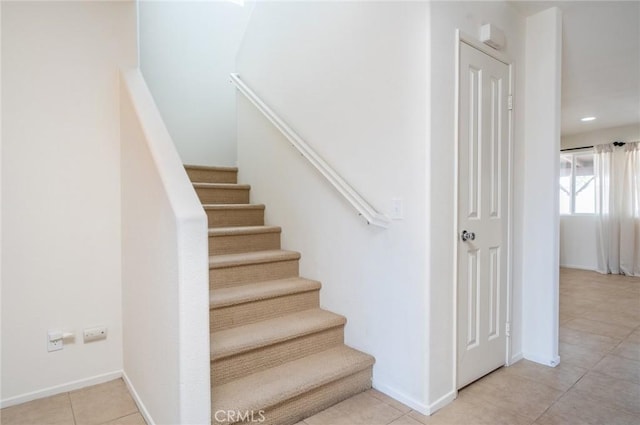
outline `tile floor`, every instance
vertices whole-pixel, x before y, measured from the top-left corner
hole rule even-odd
[[[524,360],[508,368],[502,368],[460,391],[458,399],[430,417],[424,416],[376,390],[371,390],[353,397],[302,421],[298,425],[473,425],[478,424],[497,425],[640,424],[640,279],[621,276],[604,276],[594,272],[562,269],[560,289],[560,346],[561,364],[553,369]],[[145,425],[122,380],[116,381],[4,409],[0,413],[1,425],[25,424]]]
[[[6,408],[0,410],[0,424],[6,425],[146,425],[144,420],[129,393],[123,380],[118,379],[106,383]]]

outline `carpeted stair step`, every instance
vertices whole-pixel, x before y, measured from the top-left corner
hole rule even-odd
[[[205,204],[203,207],[208,219],[208,227],[212,228],[236,226],[260,226],[264,225],[264,214],[265,206],[262,204],[231,204],[221,205]]]
[[[194,188],[198,197],[203,204],[249,204],[249,198],[250,186],[248,185],[221,183],[193,183]]]
[[[371,369],[374,362],[373,357],[340,344],[339,346],[234,380],[223,385],[212,388],[212,424],[230,424],[229,415],[217,413],[229,411],[238,412],[254,412],[254,419],[264,418],[263,424],[277,424],[282,425],[293,424],[336,403],[371,387]]]
[[[202,183],[237,183],[237,177],[238,169],[235,167],[218,167],[194,165],[185,165],[185,169],[191,181],[195,183],[197,182]]]
[[[297,277],[285,279],[255,283],[218,289],[210,291],[210,332],[215,332],[237,326],[245,325],[287,314],[319,307],[319,291],[321,287],[320,282]]]
[[[215,289],[249,283],[289,278],[298,276],[300,254],[292,251],[278,250],[269,250],[244,253],[217,255],[209,257],[209,275],[210,289]]]
[[[280,242],[281,228],[276,226],[243,226],[241,227],[221,227],[209,229],[209,255],[215,255],[270,250],[276,250],[280,249]]]
[[[217,332],[211,334],[211,382],[214,387],[244,376],[328,349],[343,343],[345,318],[330,312],[316,308]]]

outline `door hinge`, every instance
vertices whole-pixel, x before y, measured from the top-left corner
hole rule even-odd
[[[506,322],[505,331],[505,335],[508,337],[510,337],[510,322]]]
[[[513,110],[513,97],[514,96],[510,95],[508,97],[508,110]]]

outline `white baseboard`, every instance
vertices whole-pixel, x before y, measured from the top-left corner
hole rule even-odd
[[[452,402],[457,398],[457,391],[458,390],[454,389],[443,396],[428,406],[428,411],[427,415],[431,415]]]
[[[551,367],[557,367],[560,363],[560,356],[556,355],[551,358],[544,356],[540,356],[536,354],[530,354],[524,353],[523,356],[526,359],[543,365]]]
[[[142,401],[139,395],[126,373],[127,372],[122,372],[123,379],[126,385],[140,412],[148,425],[155,425],[155,422],[150,414],[148,410]]]
[[[457,392],[455,389],[448,393],[429,405],[427,405],[392,388],[384,384],[377,382],[374,378],[373,383],[373,388],[404,404],[422,414],[429,416],[450,403],[457,397]]]
[[[522,352],[520,352],[511,356],[510,360],[509,361],[508,366],[510,366],[514,364],[523,359],[524,359],[524,356]]]
[[[560,267],[563,268],[575,269],[582,270],[598,272],[597,267],[595,266],[576,265],[568,264],[560,264]]]
[[[377,390],[402,403],[423,414],[428,415],[428,406],[421,402],[409,397],[402,393],[384,384],[377,382],[374,378],[372,386]]]
[[[84,379],[78,380],[32,392],[0,400],[0,408],[3,408],[59,394],[110,381],[122,377],[122,371],[118,370]]]

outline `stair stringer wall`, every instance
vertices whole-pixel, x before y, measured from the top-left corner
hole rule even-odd
[[[388,215],[393,197],[404,199],[404,220],[394,221],[388,229],[369,226],[246,99],[237,95],[239,182],[252,184],[252,203],[266,203],[265,223],[283,226],[282,247],[303,252],[301,275],[322,281],[321,307],[348,317],[344,343],[375,356],[373,386],[422,411],[426,411],[427,307],[426,181],[425,166],[427,127],[423,118],[426,114],[428,11],[424,4],[408,3],[399,8],[389,3],[340,3],[256,4],[238,59],[239,76],[331,165],[377,209]],[[380,32],[397,36],[393,42],[379,38]],[[406,73],[397,79],[398,68]]]

